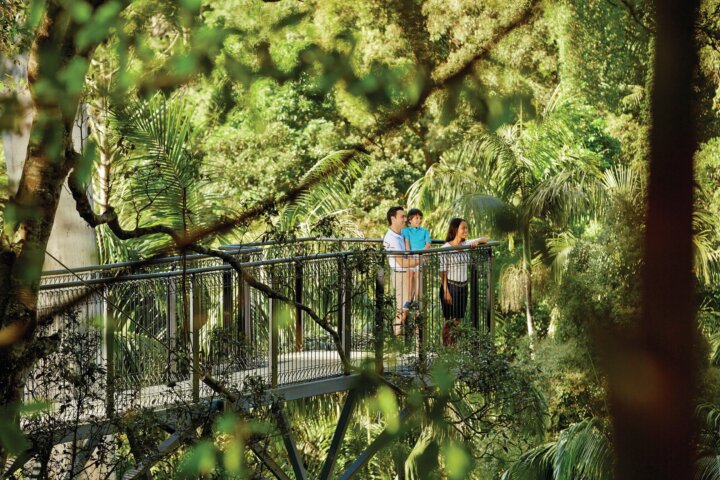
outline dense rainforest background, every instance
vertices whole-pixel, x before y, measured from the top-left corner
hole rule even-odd
[[[0,122],[7,161],[0,162],[0,218],[1,398],[8,424],[0,428],[0,461],[17,452],[18,432],[15,425],[24,373],[53,346],[35,336],[37,287],[60,190],[71,190],[79,213],[93,228],[101,263],[148,259],[154,255],[209,251],[223,244],[309,236],[379,237],[386,231],[385,212],[393,205],[421,208],[434,238],[444,239],[446,220],[455,216],[467,217],[471,232],[501,241],[495,252],[496,329],[494,339],[472,339],[469,345],[483,360],[463,367],[469,378],[454,380],[483,394],[463,398],[463,409],[445,398],[446,408],[404,430],[364,468],[361,478],[614,479],[616,435],[609,378],[619,359],[609,353],[637,330],[641,312],[654,87],[659,81],[654,63],[661,40],[656,4],[643,0],[392,0],[274,0],[57,0],[37,1],[9,0],[0,5],[0,50],[4,63]],[[697,313],[691,352],[694,373],[692,458],[695,479],[720,479],[720,1],[703,0],[692,14],[692,41],[697,57],[689,84],[695,133],[692,224],[693,304]],[[151,478],[265,478],[264,466],[240,447],[261,424],[225,416],[204,441],[181,448],[152,468]],[[290,411],[308,472],[320,470],[341,406],[340,394],[296,403]],[[337,464],[349,464],[397,414],[395,394],[382,390],[362,404],[360,421],[350,429]],[[22,149],[23,175],[11,178],[12,137],[29,128],[30,148]],[[118,438],[119,462],[112,475],[130,469],[134,452],[126,439]],[[678,253],[673,235],[661,239],[669,264]],[[72,131],[77,119],[86,124],[77,153],[73,148]],[[35,109],[32,127],[22,122],[28,108]],[[25,77],[11,72],[25,61]]]

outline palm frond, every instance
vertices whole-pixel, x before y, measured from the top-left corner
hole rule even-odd
[[[502,480],[546,479],[551,480],[610,480],[613,475],[613,456],[610,441],[604,433],[600,421],[596,419],[589,419],[575,424],[562,431],[557,442],[544,444],[520,456],[502,476]]]
[[[557,165],[557,170],[538,183],[533,191],[528,197],[526,204],[528,217],[545,217],[552,218],[559,223],[563,223],[573,218],[577,218],[585,215],[588,209],[592,204],[592,197],[587,193],[597,183],[600,173],[593,162],[576,158],[571,161],[565,156]]]
[[[362,237],[362,232],[353,215],[352,209],[347,207],[351,202],[350,192],[344,188],[336,186],[320,185],[304,193],[291,204],[286,206],[280,211],[278,225],[279,230],[288,232],[298,228],[300,236],[313,236],[318,225],[333,224],[333,235]]]
[[[542,117],[545,118],[551,117],[555,113],[571,103],[575,100],[575,96],[569,94],[562,88],[562,84],[558,84],[553,91],[550,97],[546,103],[542,112]]]
[[[501,233],[516,232],[519,227],[518,223],[519,219],[515,208],[502,200],[493,196],[475,193],[463,195],[457,198],[452,204],[454,210],[460,212],[466,218],[472,221],[475,226],[487,230],[491,229]]]
[[[603,173],[602,182],[605,188],[611,192],[632,195],[636,193],[639,186],[639,180],[635,170],[626,166],[620,165],[607,170]]]
[[[550,256],[553,257],[552,268],[556,282],[560,282],[566,270],[569,257],[572,251],[577,244],[578,239],[570,232],[563,232],[556,237],[548,239],[546,243],[547,244]]]
[[[407,456],[404,466],[406,480],[415,480],[435,478],[440,478],[440,475],[433,475],[432,470],[437,471],[437,451],[429,447],[434,446],[438,446],[448,436],[446,431],[433,427],[432,423],[424,426],[415,444],[410,452]],[[429,470],[429,466],[435,467]]]
[[[365,157],[355,149],[334,151],[316,162],[303,176],[298,183],[298,187],[320,183],[327,180],[339,177],[347,179],[357,178],[362,174],[365,163]]]
[[[499,278],[499,292],[498,299],[500,308],[504,313],[521,311],[525,303],[525,295],[527,279],[527,275],[525,269],[519,264],[507,264],[502,267]]]
[[[720,480],[720,455],[710,455],[699,458],[696,462],[694,478],[696,480]]]
[[[139,226],[166,225],[178,231],[209,228],[223,216],[229,216],[232,212],[220,195],[215,192],[210,176],[203,169],[202,157],[191,149],[195,133],[191,121],[192,111],[183,99],[158,94],[147,100],[135,100],[115,110],[112,117],[113,126],[123,138],[125,154],[118,157],[114,170],[113,204],[119,206],[118,213],[122,224],[132,227]],[[152,236],[141,240],[128,242],[129,248],[140,253],[147,254],[169,245],[170,240],[164,236]],[[205,241],[214,241],[210,235]]]
[[[427,225],[435,230],[443,228],[451,217],[461,215],[463,212],[455,202],[467,192],[476,192],[480,187],[473,177],[457,163],[449,163],[453,160],[444,159],[429,168],[425,175],[412,184],[407,193],[409,204],[429,213],[425,219]]]
[[[553,480],[553,459],[555,458],[557,448],[555,443],[547,443],[529,451],[522,455],[512,464],[510,468],[503,473],[500,480]]]
[[[608,480],[612,478],[613,468],[613,457],[612,450],[609,440],[603,432],[599,419],[590,419],[575,424],[563,430],[558,441],[553,467],[555,480],[571,480],[579,478],[590,480]]]
[[[334,152],[319,160],[300,180],[300,184],[311,187],[302,193],[292,202],[281,209],[277,226],[280,230],[288,232],[299,228],[301,235],[313,235],[318,226],[332,224],[334,234],[353,236],[362,236],[362,232],[352,215],[352,209],[348,208],[351,203],[351,184],[362,175],[366,158],[354,150],[344,150]]]
[[[645,87],[641,85],[631,85],[630,88],[630,93],[621,99],[620,102],[625,108],[636,107],[640,105],[643,100],[645,91]]]
[[[715,216],[700,206],[693,211],[693,226],[694,266],[697,278],[706,284],[711,284],[714,279],[720,270],[720,248],[717,247],[717,240],[720,227],[718,220]]]
[[[703,428],[720,434],[720,407],[713,404],[704,403],[696,406],[695,415],[699,424]]]

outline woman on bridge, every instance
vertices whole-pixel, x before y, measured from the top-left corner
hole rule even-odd
[[[442,331],[442,341],[444,346],[452,346],[455,342],[455,328],[465,316],[468,297],[468,271],[469,255],[467,251],[460,251],[443,253],[440,257],[440,273],[441,277],[440,298],[445,322]],[[466,221],[461,218],[454,218],[450,220],[444,247],[475,246],[488,242],[488,238],[482,237],[467,241],[468,229]]]

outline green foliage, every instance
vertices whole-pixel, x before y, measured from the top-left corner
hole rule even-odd
[[[23,32],[23,18],[26,14],[28,6],[28,2],[21,0],[9,0],[0,4],[0,54],[4,56],[16,54],[19,46],[19,38]]]
[[[558,38],[558,63],[562,82],[592,105],[605,109],[615,110],[623,97],[628,94],[634,85],[644,85],[646,73],[649,67],[648,61],[650,16],[651,12],[649,2],[633,2],[636,19],[624,3],[611,3],[600,0],[573,0],[559,3],[550,12],[553,19],[550,23]]]
[[[560,338],[566,338],[604,328],[611,328],[632,323],[639,313],[641,249],[642,230],[637,227],[643,225],[643,212],[639,187],[636,181],[618,171],[616,175],[606,174],[604,191],[610,196],[599,221],[591,223],[583,240],[579,240],[569,253],[563,278],[557,290],[559,313],[557,331]]]
[[[364,173],[363,177],[354,185],[352,195],[356,205],[369,212],[380,205],[383,200],[387,204],[392,203],[400,205],[405,203],[405,193],[417,176],[416,168],[401,158],[392,158],[387,160],[375,160]]]
[[[187,105],[180,98],[168,99],[161,95],[157,95],[146,101],[137,101],[117,110],[114,116],[115,124],[125,143],[122,147],[123,154],[114,167],[116,181],[110,203],[120,206],[119,213],[121,220],[129,228],[166,225],[186,235],[192,231],[210,227],[222,218],[231,214],[232,210],[222,205],[222,198],[212,190],[212,180],[220,177],[220,172],[208,172],[197,153],[193,151],[193,142],[198,130],[193,129],[191,122],[191,113]],[[153,243],[147,239],[131,242],[129,247],[113,247],[117,243],[109,233],[105,235],[111,241],[102,250],[106,261],[116,258],[113,251],[121,248],[140,249],[142,257],[167,246],[170,240],[166,237],[158,237]],[[214,237],[210,236],[203,241],[212,242]]]
[[[609,414],[605,398],[605,380],[603,371],[595,350],[587,344],[587,338],[579,337],[564,341],[551,336],[537,344],[534,359],[522,358],[523,354],[518,354],[522,362],[530,362],[537,367],[537,382],[547,402],[550,427],[550,432],[559,432],[573,424],[588,418],[606,419]]]
[[[311,183],[314,187],[283,207],[278,214],[279,219],[272,233],[279,235],[335,237],[351,236],[358,237],[362,236],[349,208],[351,184],[359,177],[366,162],[365,156],[356,150],[341,150],[332,153],[317,161],[297,182],[297,186]]]
[[[608,436],[605,431],[607,427],[597,420],[586,420],[573,425],[562,431],[557,442],[545,444],[534,449],[521,456],[514,465],[503,474],[502,480],[522,480],[526,479],[569,480],[575,479],[592,480],[605,480],[613,478],[613,462],[612,451]]]
[[[79,98],[109,103],[115,115],[107,139],[117,154],[111,165],[111,201],[124,227],[167,225],[183,233],[206,228],[226,216],[311,178],[325,181],[292,203],[225,237],[207,236],[205,244],[242,240],[272,233],[285,238],[295,235],[377,235],[384,229],[384,209],[397,203],[422,208],[435,237],[442,237],[448,216],[467,215],[473,230],[508,240],[497,250],[495,278],[499,279],[498,346],[471,336],[434,369],[431,406],[405,430],[396,413],[406,399],[384,388],[365,405],[360,427],[352,427],[339,463],[348,463],[387,425],[398,443],[367,466],[368,477],[385,478],[404,468],[408,478],[494,476],[519,456],[505,478],[606,478],[610,470],[604,378],[595,368],[592,332],[632,324],[638,313],[644,204],[642,179],[646,160],[652,29],[650,2],[569,1],[543,3],[536,16],[495,43],[495,34],[525,10],[528,2],[323,0],[264,2],[253,0],[105,1],[97,8],[82,0],[56,2],[8,0],[0,4],[0,53],[12,58],[31,39],[47,8],[58,5],[57,20],[72,32],[70,45],[92,53],[63,58],[55,42],[39,53],[39,76],[33,87],[39,103],[57,106],[71,119]],[[720,155],[717,0],[704,0],[696,30],[701,62],[696,81],[702,144],[698,152],[695,239],[701,329],[712,345],[711,365],[720,365],[720,297],[716,287],[720,262]],[[244,453],[251,434],[268,432],[228,415],[219,422],[214,437],[196,443],[169,471],[185,477],[245,475],[257,464]],[[302,446],[315,472],[331,436],[338,397],[321,406],[300,403],[293,415],[302,421]],[[166,237],[120,242],[104,227],[98,230],[106,261],[145,257],[169,246]],[[708,406],[704,414],[700,478],[717,478],[717,413]],[[39,115],[32,134],[58,159],[65,142],[54,117]],[[530,303],[539,340],[532,345],[522,338],[524,301]],[[38,212],[6,207],[1,199],[0,214],[12,226]],[[142,346],[148,362],[163,359],[143,335],[127,333],[128,340]],[[111,149],[99,144],[85,152],[85,167]],[[2,117],[18,115],[11,98],[0,104]],[[443,84],[443,79],[464,68],[470,75]],[[467,62],[489,45],[489,53],[471,65]],[[0,189],[7,183],[1,156]],[[267,447],[276,452],[282,448],[276,437]],[[0,438],[19,433],[8,426]]]

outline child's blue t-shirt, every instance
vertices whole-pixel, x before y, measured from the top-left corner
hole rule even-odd
[[[431,239],[429,230],[423,227],[405,227],[401,232],[402,237],[409,240],[410,248],[412,250],[421,250],[425,248],[426,243],[430,243]]]

